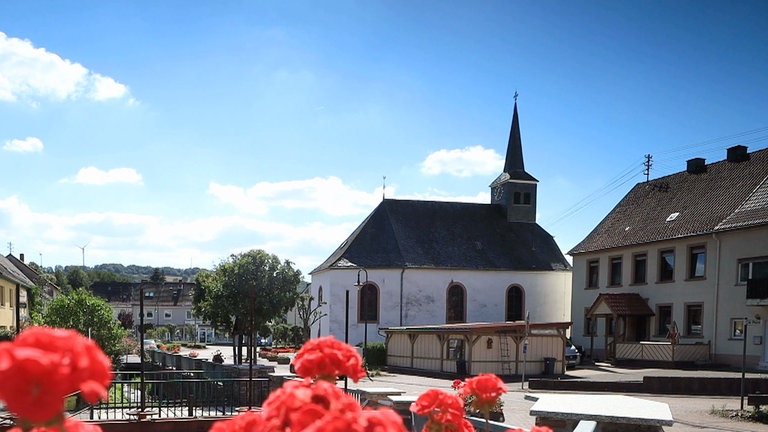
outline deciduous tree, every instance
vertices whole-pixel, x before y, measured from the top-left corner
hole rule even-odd
[[[241,341],[243,335],[255,335],[256,330],[294,306],[298,295],[296,288],[301,280],[301,272],[293,267],[290,261],[281,261],[277,256],[261,250],[252,250],[245,253],[231,255],[211,272],[200,272],[196,278],[196,286],[193,298],[195,315],[211,322],[214,326],[228,330],[231,334]],[[242,342],[234,346],[236,363],[242,358]]]

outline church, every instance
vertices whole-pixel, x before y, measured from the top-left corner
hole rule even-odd
[[[517,106],[515,102],[503,173],[490,184],[491,198],[489,204],[384,199],[332,254],[311,272],[311,294],[326,315],[311,328],[313,337],[330,335],[353,344],[385,340],[381,328],[459,323],[521,321],[528,315],[531,322],[569,322],[571,317],[571,267],[550,234],[536,223],[537,179],[525,171]]]

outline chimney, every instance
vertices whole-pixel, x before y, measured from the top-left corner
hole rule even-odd
[[[748,153],[748,147],[741,145],[736,145],[727,149],[727,161],[730,162],[737,163],[747,161],[751,158]]]
[[[687,172],[690,174],[700,174],[706,172],[706,166],[704,158],[694,158],[687,161]]]
[[[24,253],[20,253],[19,258],[19,259],[23,264],[25,260],[25,256]]]

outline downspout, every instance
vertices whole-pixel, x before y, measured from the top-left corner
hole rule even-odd
[[[718,316],[719,287],[720,275],[719,269],[720,257],[720,240],[714,232],[711,237],[716,241],[715,280],[714,300],[713,315],[713,335],[711,348],[713,357],[717,350],[717,338]]]
[[[403,316],[404,310],[403,306],[404,296],[404,273],[406,269],[404,266],[401,270],[400,279],[400,299],[399,304],[400,308],[399,321],[399,326],[403,326]]]

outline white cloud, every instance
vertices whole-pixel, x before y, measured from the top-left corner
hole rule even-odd
[[[503,167],[504,162],[501,156],[493,149],[486,149],[480,145],[451,150],[443,149],[439,150],[428,155],[422,164],[421,169],[422,174],[435,175],[446,173],[454,176],[465,177],[476,175],[491,175],[500,171]]]
[[[345,184],[338,177],[333,176],[325,178],[316,177],[311,179],[279,182],[260,182],[248,188],[211,182],[207,191],[222,202],[230,205],[247,214],[263,215],[269,212],[270,208],[301,209],[321,211],[326,214],[335,216],[358,215],[370,211],[381,199],[381,188],[370,192],[359,191]]]
[[[69,177],[61,180],[61,182],[68,183],[74,183],[94,185],[102,185],[114,183],[124,183],[140,185],[144,183],[142,177],[134,168],[116,168],[105,171],[94,167],[86,167],[80,169],[74,177]]]
[[[14,139],[5,141],[3,146],[3,150],[13,152],[24,153],[41,152],[43,149],[43,143],[39,138],[35,137],[28,137],[25,139]]]
[[[12,102],[21,99],[33,101],[39,98],[48,98],[60,100],[68,99],[88,98],[99,101],[126,97],[129,93],[128,88],[113,79],[90,71],[79,63],[73,62],[43,48],[37,48],[29,41],[8,36],[0,31],[0,100]]]

